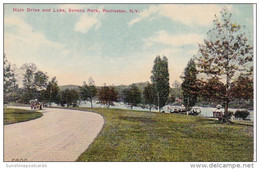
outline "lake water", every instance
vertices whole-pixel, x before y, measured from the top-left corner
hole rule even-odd
[[[217,110],[215,109],[217,108],[207,107],[193,107],[196,108],[200,108],[201,112],[200,116],[207,117],[213,117],[213,111]],[[120,109],[130,109],[130,106],[126,106],[123,102],[114,102],[115,106],[111,106],[110,108],[115,109],[115,108]],[[91,107],[91,106],[90,102],[80,102],[80,107]],[[254,121],[254,111],[250,110],[249,109],[250,115],[246,118],[249,119],[252,121]],[[144,109],[140,107],[133,107],[133,110],[148,111],[150,110],[148,109]],[[106,107],[100,104],[96,104],[93,100],[93,107]],[[235,113],[236,110],[243,110],[241,109],[235,109],[229,108],[229,111],[233,111]],[[156,109],[152,109],[152,111],[157,111]],[[224,112],[224,109],[219,109]],[[175,106],[173,107],[177,107],[179,106]]]

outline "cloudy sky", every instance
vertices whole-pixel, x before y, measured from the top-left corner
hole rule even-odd
[[[251,41],[253,40],[253,6],[245,4],[163,4],[97,4],[37,4],[39,5],[25,4],[21,5],[15,4],[4,4],[4,51],[9,62],[19,67],[26,63],[35,63],[39,69],[45,72],[51,77],[56,76],[60,86],[70,84],[81,85],[83,81],[88,81],[88,77],[92,77],[97,85],[111,85],[130,84],[136,82],[141,82],[150,81],[151,72],[154,60],[157,55],[165,55],[169,61],[170,84],[176,80],[181,81],[180,77],[190,58],[197,53],[199,43],[202,43],[208,30],[212,28],[214,16],[225,6],[233,13],[233,21],[243,26],[243,30],[248,36]],[[27,12],[27,8],[41,9],[65,9],[67,13],[59,12]],[[70,13],[68,9],[98,9],[101,13]],[[129,11],[126,13],[103,13],[102,9],[124,10]],[[14,12],[13,8],[25,9],[25,12]],[[140,13],[130,13],[129,9],[137,9]]]

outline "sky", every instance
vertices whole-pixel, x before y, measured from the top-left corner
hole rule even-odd
[[[4,52],[9,62],[19,68],[26,63],[35,63],[40,71],[46,72],[50,79],[56,75],[59,85],[66,85],[70,84],[81,85],[91,77],[92,77],[96,85],[116,85],[150,81],[151,72],[155,56],[167,56],[169,64],[170,84],[172,85],[175,80],[182,82],[180,78],[188,62],[198,52],[198,44],[203,43],[207,33],[213,26],[214,14],[219,15],[220,10],[224,7],[228,8],[232,14],[232,21],[238,24],[242,25],[242,29],[247,35],[250,41],[254,39],[253,30],[254,25],[253,10],[252,4],[4,4]],[[103,9],[111,10],[126,10],[126,13],[103,13]],[[69,12],[69,9],[84,9],[86,12]],[[67,12],[53,12],[63,8]],[[87,12],[88,9],[101,11],[99,12]],[[21,12],[14,11],[14,8],[25,10]],[[51,12],[42,12],[43,9],[51,9]],[[33,12],[32,9],[39,9],[41,12]],[[136,13],[131,13],[129,9],[133,9]],[[26,10],[30,8],[30,13]]]

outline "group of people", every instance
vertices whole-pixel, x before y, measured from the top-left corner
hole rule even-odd
[[[222,105],[217,105],[216,107],[217,109],[213,112],[213,116],[214,118],[218,118],[220,122],[226,122],[228,120],[225,116],[223,112],[220,110],[221,106]]]
[[[35,100],[31,100],[30,102],[31,106],[31,109],[34,109],[32,110],[37,109],[42,110],[42,106],[43,107],[41,102],[39,102],[36,98]]]

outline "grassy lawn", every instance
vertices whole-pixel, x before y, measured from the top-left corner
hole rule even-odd
[[[176,114],[163,114],[125,110],[109,109],[96,108],[92,109],[86,108],[83,110],[87,110],[97,112],[103,116],[105,120],[104,126],[100,134],[85,152],[81,154],[77,161],[174,161],[205,161],[253,161],[253,126],[237,124],[221,124],[216,121],[200,117],[189,116]]]
[[[42,116],[43,114],[39,112],[25,110],[10,108],[4,108],[4,125],[5,125],[21,122],[32,120],[38,118]]]

